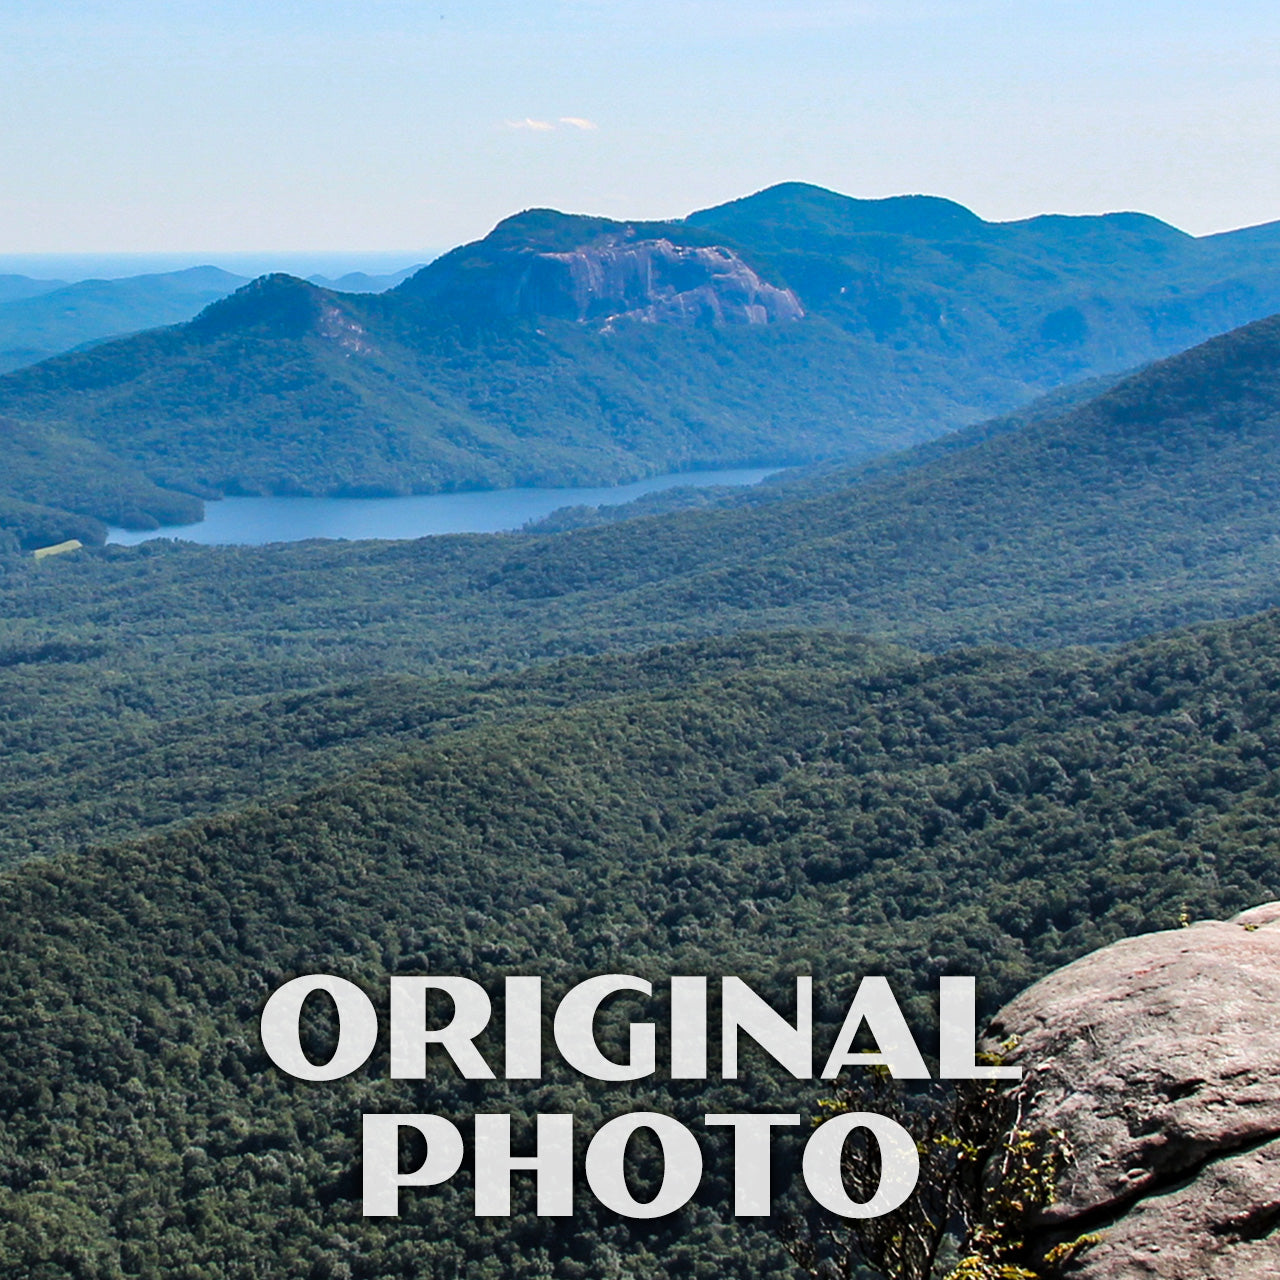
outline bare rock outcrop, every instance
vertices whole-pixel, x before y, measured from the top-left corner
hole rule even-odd
[[[766,282],[733,251],[725,247],[680,245],[664,238],[648,240],[618,234],[569,251],[513,254],[487,282],[494,304],[504,314],[567,319],[608,332],[627,323],[676,325],[759,325],[803,319],[805,313],[794,292]]]
[[[558,214],[548,210],[529,210],[503,222],[484,240],[452,251],[396,287],[397,296],[432,301],[432,316],[442,312],[468,321],[506,318],[566,320],[598,332],[611,332],[639,325],[682,328],[787,324],[805,319],[805,309],[793,290],[765,278],[732,247],[707,241],[707,232],[663,224],[627,224]]]
[[[1101,1238],[1075,1256],[1060,1273],[1075,1280],[1123,1280],[1152,1276],[1167,1280],[1250,1280],[1280,1274],[1280,903],[1272,903],[1233,919],[1122,940],[1055,972],[1009,1003],[992,1025],[995,1038],[1017,1037],[1014,1059],[1024,1066],[1030,1125],[1064,1131],[1076,1154],[1061,1176],[1056,1202],[1042,1215],[1037,1241],[1043,1248],[1093,1232]]]
[[[605,330],[623,321],[685,325],[699,324],[761,324],[803,318],[804,312],[794,293],[763,281],[739,256],[725,247],[682,246],[665,239],[622,241],[541,255],[544,263],[553,264],[564,272],[555,282],[574,319],[599,321]]]

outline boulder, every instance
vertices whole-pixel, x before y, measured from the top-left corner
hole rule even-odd
[[[995,1041],[1017,1038],[1011,1058],[1023,1066],[1027,1127],[1062,1130],[1075,1153],[1060,1175],[1055,1202],[1041,1216],[1033,1241],[1042,1252],[1056,1243],[1096,1233],[1099,1241],[1079,1250],[1059,1274],[1078,1280],[1160,1277],[1175,1280],[1244,1280],[1280,1274],[1280,903],[1271,903],[1225,922],[1209,922],[1119,941],[1046,977],[1004,1007],[990,1029]]]

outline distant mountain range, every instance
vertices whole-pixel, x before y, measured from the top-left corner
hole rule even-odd
[[[206,306],[249,283],[249,278],[208,265],[174,271],[114,279],[91,279],[74,282],[35,279],[19,275],[0,275],[0,374],[107,339],[190,320]],[[419,268],[413,267],[392,274],[377,276],[355,271],[334,279],[313,275],[312,283],[339,292],[379,292],[394,286]]]
[[[266,276],[213,304],[188,323],[100,345],[0,377],[0,415],[23,431],[23,452],[7,458],[2,520],[28,540],[75,528],[92,537],[92,519],[138,525],[199,517],[199,499],[231,493],[394,493],[515,484],[619,481],[662,470],[876,455],[1011,408],[1065,381],[1128,369],[1280,308],[1280,224],[1197,239],[1139,213],[989,224],[957,204],[926,196],[860,201],[802,184],[786,184],[676,222],[626,223],[533,209],[502,222],[486,239],[450,252],[381,296],[348,296],[287,276]],[[63,483],[48,458],[76,447],[87,461]]]
[[[12,301],[30,298],[66,287],[69,282],[61,279],[38,279],[19,274],[0,274],[0,304]]]
[[[204,307],[247,283],[243,278],[208,265],[175,272],[112,280],[88,280],[70,284],[54,282],[55,288],[15,296],[16,283],[0,293],[0,371],[15,369],[92,342],[190,319]]]

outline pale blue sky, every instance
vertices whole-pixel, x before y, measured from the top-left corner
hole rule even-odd
[[[193,3],[189,0],[0,1],[0,253],[296,249],[417,250],[478,237],[502,216],[534,204],[620,216],[673,216],[792,178],[866,197],[921,191],[956,198],[987,218],[1139,208],[1198,233],[1280,218],[1280,5],[1242,0],[1211,5],[1160,0],[883,0],[781,3],[717,0],[432,0]]]

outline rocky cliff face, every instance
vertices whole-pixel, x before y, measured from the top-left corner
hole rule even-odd
[[[530,216],[499,228],[491,238],[447,255],[401,287],[400,293],[430,299],[459,315],[565,319],[605,332],[631,324],[659,324],[680,327],[723,325],[759,325],[800,320],[806,314],[794,291],[767,282],[732,249],[710,244],[687,244],[653,230],[617,224],[605,229],[554,226],[553,243],[539,243],[538,227],[523,227]],[[580,238],[564,242],[577,229]]]
[[[1001,1012],[992,1028],[995,1037],[1017,1036],[1016,1058],[1026,1071],[1030,1124],[1064,1130],[1076,1153],[1037,1229],[1043,1248],[1088,1232],[1101,1235],[1060,1272],[1073,1280],[1157,1277],[1172,1280],[1250,1280],[1280,1274],[1280,902],[1225,921],[1120,941],[1053,974],[1023,993]]]
[[[541,254],[528,276],[524,296],[517,301],[543,313],[552,313],[609,328],[627,322],[675,324],[685,326],[703,324],[761,324],[802,319],[804,312],[794,292],[766,283],[734,253],[726,248],[680,246],[666,239],[631,242],[620,240],[566,252]]]

